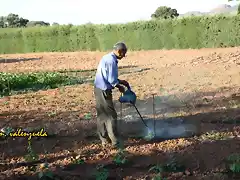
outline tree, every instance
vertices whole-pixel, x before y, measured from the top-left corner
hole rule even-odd
[[[237,15],[240,15],[240,5],[239,3],[237,11]]]
[[[176,9],[172,9],[172,8],[165,6],[161,6],[157,8],[155,12],[151,15],[151,18],[160,19],[165,19],[178,17],[179,15]]]
[[[237,11],[237,15],[240,15],[240,5],[239,3]],[[228,2],[231,2],[235,0],[233,0],[228,0]],[[236,0],[234,1],[238,1],[240,0]]]
[[[2,16],[0,18],[0,28],[5,28],[6,27],[6,23],[5,18],[6,17]]]
[[[13,27],[11,28],[18,27],[25,27],[26,25],[29,21],[28,19],[20,18],[19,19],[19,15],[11,13],[6,17],[6,21],[7,27]]]

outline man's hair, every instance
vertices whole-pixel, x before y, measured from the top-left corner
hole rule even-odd
[[[125,43],[121,42],[119,42],[117,43],[113,46],[114,51],[115,50],[127,50],[127,45],[126,47]]]

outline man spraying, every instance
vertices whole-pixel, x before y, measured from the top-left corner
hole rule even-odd
[[[109,141],[108,137],[110,138],[111,142],[114,147],[119,147],[119,137],[117,127],[117,114],[113,104],[112,91],[116,86],[122,94],[125,90],[124,86],[129,87],[129,83],[127,81],[118,79],[118,60],[120,60],[125,56],[127,52],[127,48],[125,44],[121,42],[114,44],[112,52],[105,55],[101,59],[97,69],[94,85],[94,92],[96,101],[97,119],[97,128],[98,134],[103,146],[105,146]]]

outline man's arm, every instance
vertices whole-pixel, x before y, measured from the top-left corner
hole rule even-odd
[[[107,68],[107,73],[108,71],[107,78],[108,82],[113,86],[111,87],[119,87],[120,82],[118,78],[118,68],[116,63],[114,62],[109,62],[106,64]]]
[[[108,80],[108,81],[112,86],[113,88],[117,87],[118,88],[120,92],[124,92],[125,90],[123,86],[120,85],[122,85],[127,86],[125,87],[129,88],[129,85],[127,81],[118,79],[118,68],[116,62],[110,62],[112,63],[107,63],[107,68],[108,76],[107,74]]]

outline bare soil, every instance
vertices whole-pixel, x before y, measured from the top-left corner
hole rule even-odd
[[[163,173],[164,177],[168,179],[235,179],[231,175],[220,173],[227,170],[225,159],[231,154],[239,152],[240,148],[239,134],[240,108],[240,48],[227,48],[225,49],[171,50],[129,52],[127,57],[119,62],[119,66],[129,73],[120,73],[120,78],[128,81],[137,95],[139,104],[142,108],[142,113],[147,116],[152,113],[151,97],[155,93],[156,109],[164,103],[160,99],[168,99],[165,103],[165,111],[158,110],[156,116],[164,115],[174,117],[180,116],[193,120],[201,120],[202,133],[216,131],[211,140],[209,135],[204,139],[199,137],[191,138],[183,138],[158,142],[149,142],[137,139],[123,139],[127,153],[126,155],[128,162],[122,165],[118,166],[113,163],[113,158],[116,153],[115,149],[109,148],[105,149],[100,146],[100,142],[96,134],[96,119],[95,102],[93,94],[93,85],[89,83],[78,85],[11,96],[0,99],[0,127],[8,126],[18,128],[28,128],[45,127],[49,133],[59,134],[53,137],[36,139],[32,141],[34,150],[42,158],[47,160],[53,172],[67,179],[91,179],[97,165],[102,164],[107,168],[110,174],[110,179],[149,179],[157,174],[148,171],[151,167],[168,162],[168,158],[175,156],[179,164],[186,166],[187,170],[181,173]],[[0,55],[0,72],[22,72],[72,70],[83,70],[96,69],[99,61],[106,52],[74,52],[70,53],[45,53]],[[0,167],[2,179],[34,178],[23,164],[17,164],[24,161],[23,156],[27,154],[27,138],[22,138],[9,139],[0,141],[2,157]],[[71,158],[78,155],[85,161],[84,165],[73,165]],[[219,139],[216,132],[228,134],[228,139]],[[176,104],[176,97],[172,102],[168,97],[172,95],[177,95],[179,99]],[[114,98],[116,101],[120,93],[114,90]],[[91,115],[90,119],[85,118],[86,113]],[[119,113],[119,103],[116,103],[116,108]],[[127,109],[122,116],[128,116]]]

